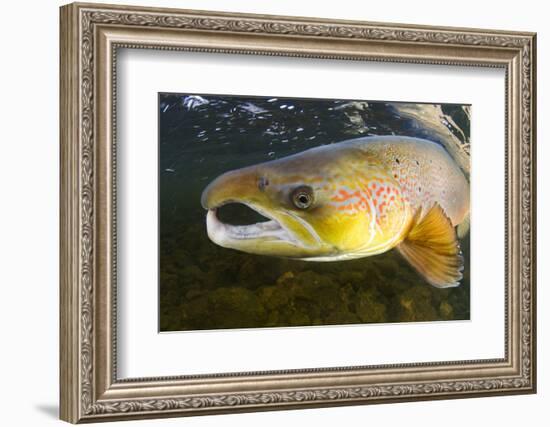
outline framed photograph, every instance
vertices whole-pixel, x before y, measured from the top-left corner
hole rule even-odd
[[[61,314],[61,418],[72,423],[160,417],[528,393],[536,391],[536,264],[535,101],[536,39],[533,33],[434,27],[75,3],[61,7]]]

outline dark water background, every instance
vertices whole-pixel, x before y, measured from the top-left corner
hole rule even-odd
[[[200,204],[201,192],[210,181],[226,171],[289,155],[316,146],[368,135],[407,135],[434,140],[433,133],[417,122],[400,116],[396,104],[381,102],[203,95],[159,94],[159,193],[160,331],[168,331],[393,322],[404,322],[470,319],[470,260],[469,233],[461,242],[465,261],[464,278],[457,288],[438,289],[429,285],[394,251],[364,259],[336,262],[308,262],[253,255],[219,247],[209,240],[206,233],[205,213]],[[469,122],[460,105],[441,106],[469,139]],[[248,211],[228,208],[223,219],[233,223],[251,223]]]

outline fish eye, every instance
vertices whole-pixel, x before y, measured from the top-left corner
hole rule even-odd
[[[314,199],[313,194],[313,189],[308,186],[300,186],[293,190],[291,194],[291,201],[297,208],[302,209],[306,209],[310,207],[313,203]]]

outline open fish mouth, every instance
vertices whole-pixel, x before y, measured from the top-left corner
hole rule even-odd
[[[220,246],[255,254],[297,258],[302,258],[308,256],[313,252],[317,253],[323,243],[316,231],[309,223],[296,212],[274,203],[259,185],[259,174],[256,168],[244,168],[239,170],[228,172],[218,177],[206,187],[201,196],[201,204],[207,211],[206,219],[207,233],[211,241]],[[252,220],[249,214],[242,225],[234,225],[227,221],[221,208],[227,205],[234,205],[246,210],[250,214],[255,214]]]
[[[222,205],[208,209],[207,218],[207,232],[210,239],[215,243],[224,247],[233,247],[240,242],[245,243],[249,243],[254,240],[261,241],[278,242],[284,242],[294,244],[298,243],[291,232],[287,229],[275,218],[253,204],[237,202],[246,206],[268,220],[244,225],[235,225],[223,222],[219,217],[219,209]]]

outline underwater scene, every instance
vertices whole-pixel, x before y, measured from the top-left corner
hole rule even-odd
[[[470,246],[469,231],[470,105],[198,94],[159,93],[159,328],[160,332],[222,329],[463,320],[470,320]]]

